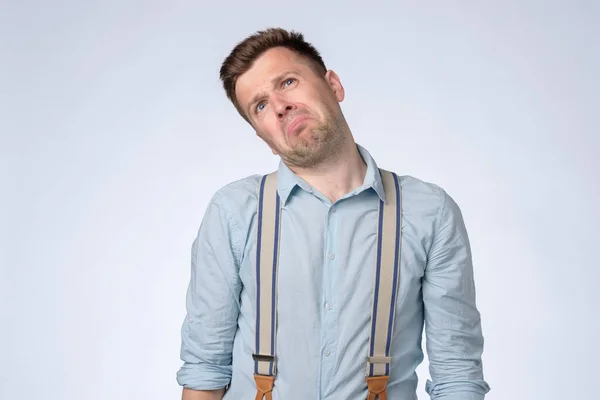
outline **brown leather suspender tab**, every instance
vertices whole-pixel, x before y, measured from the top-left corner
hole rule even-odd
[[[268,376],[255,374],[254,377],[256,384],[257,390],[257,394],[254,400],[263,400],[263,398],[267,400],[272,400],[272,391],[274,386],[274,382],[275,376]]]
[[[368,393],[367,400],[387,400],[386,388],[389,376],[373,376],[371,377],[367,377]]]

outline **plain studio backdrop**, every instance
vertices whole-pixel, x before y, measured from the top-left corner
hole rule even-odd
[[[368,149],[382,167],[440,185],[454,197],[463,211],[473,250],[478,305],[482,315],[485,340],[484,373],[492,389],[486,399],[596,399],[600,335],[597,251],[600,195],[599,70],[600,7],[593,1],[401,2],[358,6],[345,2],[300,3],[171,1],[119,1],[85,2],[3,1],[0,10],[1,245],[0,250],[0,399],[91,400],[181,398],[174,376],[179,366],[180,327],[185,313],[185,294],[190,272],[190,249],[210,197],[220,186],[251,174],[271,172],[279,161],[228,103],[217,76],[221,62],[235,44],[254,31],[273,25],[298,30],[321,51],[328,67],[338,72],[347,93],[342,106],[357,141]],[[419,366],[419,399],[426,399],[427,359]]]

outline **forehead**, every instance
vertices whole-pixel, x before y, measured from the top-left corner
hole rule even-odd
[[[249,70],[240,75],[236,83],[236,96],[241,104],[244,105],[246,101],[249,101],[255,91],[260,90],[269,86],[273,78],[282,73],[288,71],[296,71],[300,73],[312,72],[310,65],[308,60],[287,48],[277,47],[268,50],[256,59]]]

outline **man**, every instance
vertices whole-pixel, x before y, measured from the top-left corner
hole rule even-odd
[[[277,250],[278,264],[273,285],[272,353],[259,347],[258,312],[262,294],[268,292],[257,277],[257,244],[270,241],[257,233],[264,214],[272,206],[259,210],[262,177],[254,175],[224,186],[212,198],[193,245],[191,278],[187,296],[187,315],[182,328],[181,368],[177,376],[185,400],[229,399],[324,399],[347,400],[382,399],[403,400],[416,399],[417,378],[415,370],[423,359],[421,340],[425,328],[432,381],[427,382],[426,389],[432,399],[459,400],[481,400],[490,389],[483,377],[481,358],[484,345],[476,302],[469,242],[459,207],[441,187],[407,176],[395,177],[401,205],[399,236],[395,236],[399,256],[397,283],[391,297],[388,354],[367,358],[375,330],[372,324],[378,286],[389,284],[390,279],[374,282],[375,260],[381,256],[378,236],[379,206],[393,206],[386,199],[394,189],[384,183],[383,174],[368,151],[355,142],[339,105],[345,94],[340,78],[326,67],[317,50],[297,33],[273,28],[255,33],[237,45],[221,66],[221,77],[227,95],[237,110],[281,160],[276,176],[276,192],[281,206]],[[381,377],[369,372],[370,364],[384,367]],[[259,372],[259,363],[271,365],[269,372]],[[376,379],[379,389],[367,383],[367,378]]]

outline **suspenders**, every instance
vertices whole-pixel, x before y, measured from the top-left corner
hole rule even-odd
[[[279,254],[279,240],[281,207],[280,200],[277,190],[277,171],[262,178],[260,186],[258,208],[258,218],[256,264],[256,345],[254,354],[255,372],[254,376],[257,388],[256,400],[260,400],[264,397],[268,400],[272,400],[272,392],[276,370],[275,350],[276,346],[276,308],[277,286],[277,274]]]
[[[391,358],[390,350],[395,317],[396,303],[400,274],[401,234],[401,193],[398,175],[380,168],[385,194],[385,202],[380,199],[377,229],[377,252],[374,271],[374,285],[369,347],[367,351],[366,366],[367,400],[387,400],[386,388],[390,373]],[[272,393],[276,372],[276,332],[277,276],[279,255],[281,208],[280,200],[277,190],[277,171],[262,177],[259,190],[256,268],[256,347],[253,356],[255,367],[254,377],[257,389],[256,400],[272,400]]]

